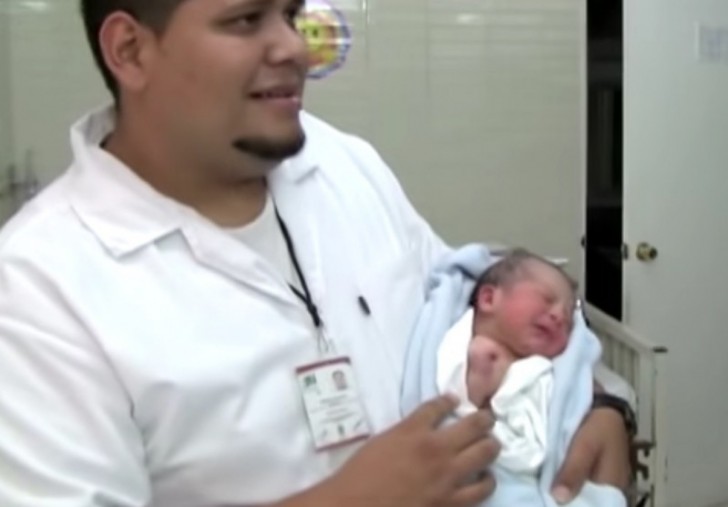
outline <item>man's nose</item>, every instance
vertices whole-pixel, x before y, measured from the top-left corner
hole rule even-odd
[[[271,31],[269,46],[268,59],[271,64],[276,65],[285,63],[294,62],[301,66],[306,65],[307,61],[307,47],[304,36],[293,26],[286,19],[282,19],[275,25],[275,29]]]

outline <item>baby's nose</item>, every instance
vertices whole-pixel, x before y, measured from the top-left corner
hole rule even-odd
[[[549,315],[552,321],[557,324],[562,326],[565,321],[567,317],[566,312],[564,305],[559,303],[554,305],[550,308]]]

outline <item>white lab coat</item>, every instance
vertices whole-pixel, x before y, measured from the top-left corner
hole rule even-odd
[[[191,210],[160,195],[97,145],[113,126],[109,111],[102,109],[72,128],[73,166],[11,221],[0,237],[0,507],[206,507],[270,502],[314,484],[335,470],[357,447],[322,453],[314,452],[293,369],[317,359],[316,336],[308,313],[278,272],[264,259]],[[338,352],[352,358],[370,422],[376,431],[389,427],[399,417],[399,394],[405,344],[423,297],[423,281],[434,259],[446,248],[411,206],[390,170],[369,145],[306,114],[302,115],[309,142],[303,152],[277,169],[270,177],[271,191],[292,235],[306,277]],[[372,315],[361,310],[359,295],[367,300]]]

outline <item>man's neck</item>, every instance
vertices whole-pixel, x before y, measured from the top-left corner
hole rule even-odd
[[[230,187],[227,192],[220,192],[220,200],[208,199],[200,203],[196,208],[198,212],[221,227],[226,228],[238,228],[246,225],[253,221],[262,213],[265,206],[268,192],[266,181],[263,177],[247,181]]]
[[[127,128],[121,121],[105,143],[104,148],[160,193],[194,209],[203,216],[221,227],[232,228],[245,226],[259,216],[265,205],[267,194],[267,184],[264,176],[231,182],[219,180],[215,180],[214,176],[202,170],[185,170],[189,165],[189,160],[184,160],[185,155],[165,147],[165,142],[149,142],[159,138],[136,128]]]

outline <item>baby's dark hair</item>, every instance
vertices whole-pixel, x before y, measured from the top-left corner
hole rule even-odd
[[[549,260],[526,249],[522,248],[516,248],[507,251],[503,257],[493,264],[478,278],[470,299],[470,305],[474,307],[477,306],[478,294],[483,286],[488,286],[501,287],[521,278],[528,276],[527,271],[527,264],[530,262],[537,262],[551,267],[558,271],[564,278],[573,292],[576,293],[578,289],[578,283],[565,272],[562,267]]]

